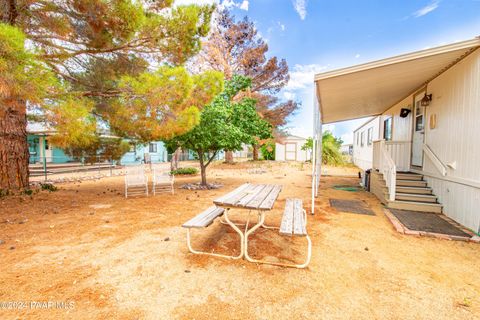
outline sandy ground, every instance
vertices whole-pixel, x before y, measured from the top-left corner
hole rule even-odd
[[[316,201],[317,213],[309,218],[308,230],[313,242],[313,257],[309,268],[303,270],[289,269],[189,254],[185,244],[185,232],[179,225],[212,204],[212,200],[245,182],[278,183],[285,186],[272,212],[267,216],[267,224],[278,225],[286,197],[301,197],[310,211],[310,168],[304,164],[242,163],[235,165],[216,164],[209,172],[210,181],[224,183],[223,189],[198,192],[176,189],[176,194],[127,199],[123,198],[123,177],[115,177],[79,183],[62,184],[58,192],[43,191],[33,196],[13,197],[0,199],[0,267],[0,319],[273,319],[480,319],[480,244],[407,236],[396,233],[384,215],[380,203],[369,193],[332,190],[333,185],[358,185],[358,179],[345,177],[326,177],[322,180],[321,195]],[[254,257],[286,261],[303,260],[306,249],[305,240],[281,237],[276,231],[262,229],[252,237],[251,252]],[[197,248],[227,253],[238,252],[238,240],[235,233],[218,222],[194,237]],[[377,216],[367,216],[338,212],[328,206],[328,197],[365,200]],[[36,304],[31,301],[67,303],[67,309]],[[176,179],[177,188],[181,183],[198,181],[198,177]],[[15,310],[8,310],[4,302],[20,302]],[[236,211],[237,220],[245,219],[245,211]]]

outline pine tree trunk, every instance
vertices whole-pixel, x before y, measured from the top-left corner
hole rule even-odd
[[[253,159],[254,161],[259,160],[259,145],[253,145]]]
[[[24,101],[13,101],[5,106],[0,106],[0,189],[7,190],[16,190],[28,188],[29,184],[29,156],[26,127],[26,106]]]
[[[230,164],[234,163],[233,155],[233,151],[225,151],[225,162]]]

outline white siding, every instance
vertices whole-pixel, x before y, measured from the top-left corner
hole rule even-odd
[[[275,160],[278,161],[285,161],[285,145],[278,143],[276,143],[275,150]]]
[[[480,213],[479,209],[480,203],[480,189],[431,177],[425,177],[429,186],[433,189],[436,196],[438,196],[438,200],[443,206],[443,212],[454,220],[480,234]]]
[[[400,112],[402,108],[407,108],[412,110],[413,98],[414,97],[410,96],[401,101],[385,112],[382,116],[382,121],[380,124],[380,137],[384,138],[383,137],[383,121],[389,117],[393,117],[392,132],[392,141],[411,141],[412,129],[412,112],[405,118],[400,118]]]
[[[433,101],[426,107],[425,128],[425,142],[444,164],[456,164],[456,169],[449,168],[447,174],[447,180],[443,179],[432,162],[425,155],[423,170],[429,185],[439,198],[439,202],[444,205],[444,213],[465,226],[480,233],[480,144],[479,140],[480,134],[480,49],[477,50],[429,83],[427,91],[432,94]],[[413,95],[411,95],[385,112],[383,116],[393,116],[393,140],[411,140],[412,128],[412,113],[406,118],[399,118],[400,108],[413,105]],[[436,125],[435,129],[430,129],[430,115],[436,115]]]
[[[457,170],[449,169],[448,176],[480,181],[480,145],[479,141],[480,133],[480,49],[475,52],[457,64],[452,68],[431,82],[428,86],[428,93],[432,93],[433,99],[426,112],[426,142],[444,164],[456,162]],[[430,161],[425,156],[424,171],[436,174],[436,169]],[[436,114],[437,124],[436,129],[429,129],[429,119],[431,114]]]
[[[363,170],[367,170],[372,168],[373,158],[373,141],[380,139],[380,117],[376,117],[371,120],[356,130],[354,131],[353,152],[353,163],[361,169]],[[368,145],[368,130],[372,127],[372,144]],[[361,136],[363,132],[364,138],[364,146],[361,145]]]

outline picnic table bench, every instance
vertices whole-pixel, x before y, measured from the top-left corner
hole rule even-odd
[[[182,225],[187,231],[187,244],[190,252],[197,254],[204,254],[234,259],[238,259],[244,256],[249,262],[262,263],[290,267],[303,268],[307,266],[310,260],[311,254],[311,242],[306,230],[306,212],[303,208],[302,199],[287,199],[280,228],[267,226],[264,224],[266,212],[271,210],[282,188],[280,185],[258,184],[254,184],[246,183],[229,193],[213,201],[215,205],[202,212]],[[248,237],[260,227],[271,229],[279,229],[281,235],[298,236],[306,237],[308,244],[308,250],[306,262],[302,264],[295,264],[277,263],[254,259],[248,255]],[[227,224],[231,226],[239,235],[240,239],[240,254],[237,256],[232,256],[202,251],[198,251],[192,248],[190,233],[192,228],[205,228],[212,224],[214,220],[223,216]],[[248,229],[249,218],[247,220],[244,233],[241,231],[236,224],[231,221],[228,216],[229,210],[234,208],[241,209],[256,210],[258,214],[258,221],[252,228]]]

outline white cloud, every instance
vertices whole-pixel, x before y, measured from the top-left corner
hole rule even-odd
[[[307,4],[307,0],[293,0],[293,3],[295,11],[299,14],[301,20],[305,20],[307,14],[307,10],[306,8]]]
[[[296,94],[292,92],[288,91],[285,91],[283,94],[285,98],[285,99],[290,100],[294,100],[296,98]]]
[[[290,72],[289,71],[290,79],[288,84],[285,88],[285,91],[289,91],[289,92],[297,90],[302,89],[310,88],[314,81],[315,74],[326,70],[329,67],[316,64],[302,65],[296,64]]]
[[[429,4],[422,8],[414,12],[412,15],[417,18],[420,17],[424,16],[428,14],[433,11],[439,7],[440,0],[434,0]]]
[[[286,29],[285,25],[278,21],[277,23],[281,31],[285,31]]]
[[[249,1],[245,0],[240,4],[239,8],[242,10],[248,11],[249,7]]]
[[[220,5],[222,7],[227,9],[234,8],[232,7],[238,8],[242,10],[248,11],[249,7],[249,1],[247,0],[243,0],[242,2],[238,2],[238,3],[233,0],[223,0]]]
[[[360,56],[361,55],[357,53],[355,56],[355,57],[357,60]]]
[[[228,9],[237,5],[235,2],[236,1],[230,0],[223,0],[221,4],[221,6]]]

